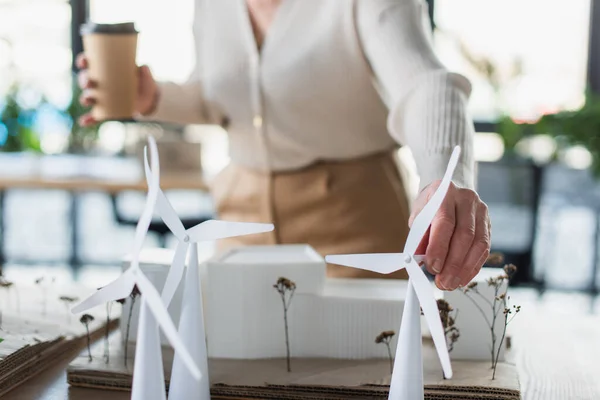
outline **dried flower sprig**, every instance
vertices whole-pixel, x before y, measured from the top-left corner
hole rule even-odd
[[[89,325],[93,320],[94,322],[94,317],[89,314],[85,314],[81,316],[80,321],[84,326],[85,324],[87,335],[87,346],[89,359],[90,363],[93,360],[91,352],[90,341],[90,336]]]
[[[126,333],[124,351],[124,364],[127,368],[128,352],[128,348],[130,329],[132,315],[135,302],[136,298],[141,294],[137,286],[138,285],[134,285],[133,289],[130,295],[129,294],[130,304],[128,318],[126,329]],[[116,301],[120,304],[124,305],[127,299],[123,298]]]
[[[391,351],[391,346],[390,344],[392,339],[395,335],[395,331],[391,330],[387,331],[382,332],[376,337],[375,342],[376,344],[380,344],[382,343],[386,345],[390,367],[390,374],[393,373],[393,359]]]
[[[452,352],[454,344],[457,342],[460,336],[460,331],[455,325],[458,314],[458,310],[455,310],[446,300],[442,299],[438,299],[437,304],[441,321],[447,341],[448,351]]]
[[[110,301],[106,303],[106,320],[104,338],[104,354],[103,356],[106,364],[108,364],[110,359],[109,350],[109,345],[110,323],[110,315],[112,308],[112,304],[114,303]],[[102,287],[101,286],[98,290],[102,289]],[[117,300],[118,303],[121,300]]]
[[[491,301],[479,292],[477,282],[472,282],[463,289],[463,293],[469,298],[479,311],[483,317],[490,330],[492,343],[490,350],[491,355],[492,381],[495,377],[499,357],[506,335],[506,331],[509,324],[520,311],[522,306],[513,305],[511,308],[508,303],[511,298],[507,294],[509,283],[518,270],[516,266],[512,264],[508,264],[503,267],[504,274],[490,278],[486,281],[487,285],[494,288],[494,299]],[[504,319],[504,324],[501,337],[497,337],[495,330],[496,321],[501,315],[501,311]],[[474,297],[477,296],[482,300],[490,307],[491,315],[491,321],[488,314],[477,302]],[[506,288],[504,292],[501,292],[502,287],[506,281]]]
[[[290,346],[289,339],[288,318],[287,313],[296,289],[296,284],[292,281],[281,276],[273,286],[280,295],[282,301],[284,314],[285,337],[286,347],[286,352],[287,368],[288,372],[291,372],[291,365]]]
[[[497,266],[498,266],[504,263],[504,258],[503,254],[499,253],[491,253],[487,259],[486,264]]]
[[[72,322],[71,321],[71,314],[69,305],[77,301],[78,299],[77,297],[65,296],[60,296],[59,299],[61,301],[65,304],[67,317],[68,323]]]
[[[108,364],[110,359],[109,349],[109,345],[110,323],[110,315],[112,307],[113,302],[107,302],[106,305],[106,319],[104,339],[104,359],[106,364]]]

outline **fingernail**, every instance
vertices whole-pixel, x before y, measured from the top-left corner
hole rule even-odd
[[[453,290],[457,287],[460,282],[460,278],[456,276],[449,276],[443,281],[443,285],[445,289],[449,290]]]
[[[440,260],[437,259],[433,261],[432,265],[432,269],[436,274],[441,272],[442,266]]]
[[[457,288],[459,286],[460,282],[460,277],[453,277],[451,282],[450,286],[449,286],[451,290],[453,290]]]

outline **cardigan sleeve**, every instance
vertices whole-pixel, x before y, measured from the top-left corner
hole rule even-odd
[[[402,145],[407,145],[412,151],[420,178],[420,190],[436,179],[442,178],[454,146],[458,145],[462,147],[461,159],[454,175],[454,182],[463,187],[474,188],[474,167],[473,147],[474,127],[467,111],[467,103],[471,88],[470,82],[463,76],[446,70],[434,53],[428,20],[424,16],[426,9],[421,0],[356,0],[356,20],[359,37],[366,58],[389,106],[388,131]]]
[[[137,116],[137,120],[169,122],[179,124],[208,124],[225,125],[226,121],[225,115],[218,105],[205,98],[201,78],[200,46],[198,42],[202,36],[202,22],[199,16],[202,1],[196,1],[195,6],[193,26],[193,33],[196,53],[194,69],[184,84],[178,84],[171,82],[158,82],[159,96],[154,112],[149,115]]]

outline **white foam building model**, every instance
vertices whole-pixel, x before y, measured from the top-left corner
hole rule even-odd
[[[283,311],[280,297],[273,287],[279,277],[285,277],[295,282],[297,288],[288,313],[292,356],[349,359],[387,358],[387,348],[375,343],[376,336],[383,331],[395,330],[400,323],[407,285],[405,280],[371,279],[346,279],[326,278],[325,260],[308,245],[277,245],[273,246],[252,246],[229,249],[202,264],[200,268],[209,358],[255,359],[285,357]],[[140,267],[160,292],[164,284],[173,258],[173,251],[161,249],[147,249],[142,252]],[[181,309],[183,285],[179,285],[169,307],[171,318],[178,324]],[[129,342],[135,342],[139,307],[139,302],[134,305],[130,326]],[[123,309],[120,330],[125,333],[129,312],[129,298]],[[162,345],[168,345],[167,339],[161,335]],[[393,351],[397,343],[395,336],[391,343]],[[130,262],[124,261],[123,268],[128,268]]]
[[[490,361],[492,344],[490,324],[494,323],[494,332],[497,340],[494,346],[499,361],[504,361],[505,355],[505,346],[501,347],[499,354],[497,351],[504,327],[504,307],[500,301],[496,301],[497,317],[494,322],[492,308],[496,294],[495,288],[487,284],[487,280],[506,274],[502,268],[485,268],[471,281],[477,283],[475,290],[471,290],[467,296],[461,289],[449,292],[444,292],[444,298],[458,313],[455,324],[460,333],[460,337],[453,346],[453,350],[450,354],[452,359],[461,360],[483,360]],[[506,292],[508,282],[504,280],[497,293],[501,294]]]
[[[278,246],[253,246],[231,249],[209,260],[206,265],[206,322],[209,358],[255,359],[285,357],[287,352],[284,337],[283,307],[279,293],[272,287],[281,276],[294,282],[297,288],[288,310],[288,321],[291,353],[292,357],[313,357],[351,359],[386,358],[387,351],[382,345],[374,343],[376,336],[383,331],[395,330],[400,325],[403,303],[406,294],[407,282],[399,280],[371,279],[336,279],[326,278],[326,262],[309,245],[282,245]],[[395,337],[391,344],[395,348],[396,342]]]

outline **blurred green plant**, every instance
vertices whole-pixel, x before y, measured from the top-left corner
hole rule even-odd
[[[585,96],[585,102],[581,108],[574,110],[566,110],[541,116],[537,121],[527,122],[517,122],[507,117],[501,119],[498,123],[498,130],[502,131],[504,140],[510,140],[510,144],[515,146],[521,139],[535,135],[547,135],[553,138],[556,144],[556,151],[551,159],[556,159],[557,153],[573,146],[581,146],[587,149],[592,157],[591,171],[595,177],[600,178],[600,95],[595,94],[588,90]]]
[[[495,95],[495,106],[500,115],[495,125],[495,132],[499,134],[503,142],[505,150],[505,157],[524,156],[517,154],[517,145],[522,139],[539,134],[548,135],[556,141],[556,151],[551,159],[556,159],[557,152],[576,145],[585,147],[592,154],[592,161],[591,172],[600,179],[600,95],[594,93],[590,90],[586,90],[585,101],[582,107],[576,110],[561,111],[541,116],[538,120],[529,122],[517,121],[506,113],[506,108],[502,103],[501,91],[505,85],[519,78],[523,73],[523,66],[521,58],[515,58],[511,65],[503,71],[490,59],[484,56],[476,55],[459,38],[453,37],[457,42],[460,53],[476,72],[488,82]]]
[[[68,106],[65,111],[71,121],[71,126],[67,150],[70,153],[74,153],[79,154],[87,152],[91,150],[95,144],[98,138],[100,123],[90,127],[81,127],[78,121],[81,116],[86,113],[89,112],[90,108],[84,106],[79,102],[79,98],[82,93],[82,90],[77,83],[77,79],[74,74],[72,81],[72,97]]]
[[[4,105],[0,117],[0,151],[11,152],[17,152],[28,151],[41,152],[39,135],[34,131],[32,122],[35,111],[32,109],[27,109],[21,106],[17,98],[19,91],[18,85],[13,84],[8,91],[3,101]]]
[[[600,178],[600,95],[594,93],[587,89],[583,106],[577,110],[563,111],[542,116],[539,120],[529,125],[524,124],[522,129],[529,130],[536,134],[547,134],[555,138],[559,149],[563,149],[568,147],[577,145],[585,147],[592,154],[592,162],[591,171],[598,178]]]

